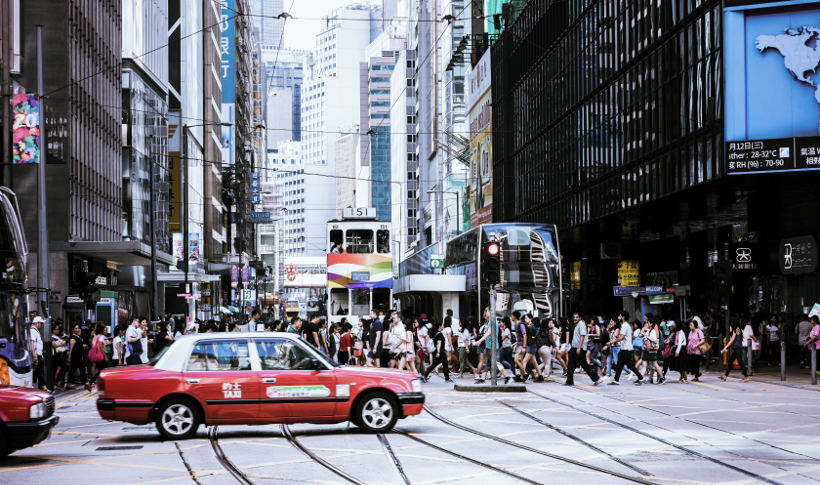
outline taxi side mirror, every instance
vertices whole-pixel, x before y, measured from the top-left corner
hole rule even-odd
[[[315,358],[311,358],[310,363],[310,369],[313,370],[322,370],[323,368],[321,361]]]

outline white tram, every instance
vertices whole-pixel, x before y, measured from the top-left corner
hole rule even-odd
[[[328,222],[326,244],[327,252],[327,302],[328,322],[340,322],[345,316],[350,323],[356,325],[361,318],[368,318],[371,309],[386,313],[391,308],[392,298],[393,273],[390,232],[390,223],[375,220],[375,210],[368,208],[351,209],[347,208],[342,220],[333,220]]]

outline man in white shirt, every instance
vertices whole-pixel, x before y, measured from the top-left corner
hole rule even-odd
[[[620,376],[624,366],[636,375],[637,379],[634,384],[641,385],[643,376],[636,367],[633,353],[634,349],[633,344],[633,332],[632,327],[628,320],[629,315],[627,311],[623,311],[618,314],[618,319],[620,326],[620,331],[618,337],[609,343],[612,345],[620,344],[620,350],[618,356],[618,361],[615,368],[615,379],[608,384],[613,385],[619,385]]]
[[[140,348],[140,352],[132,352],[135,343],[140,342],[139,346],[141,346],[141,341],[142,335],[141,335],[139,318],[134,317],[131,324],[126,331],[125,342],[126,340],[125,349],[125,360],[128,365],[136,365],[142,363],[140,354],[142,353]]]
[[[36,382],[35,387],[45,390],[45,378],[43,354],[43,340],[40,332],[44,323],[44,318],[37,316],[33,319],[30,331],[30,351],[32,355],[32,361],[34,369],[33,375]]]

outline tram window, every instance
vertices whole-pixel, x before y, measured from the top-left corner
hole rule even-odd
[[[354,254],[364,254],[373,253],[373,230],[348,230],[346,240],[346,252]]]
[[[390,245],[389,230],[383,229],[377,231],[377,249],[378,253],[386,254],[390,252]]]
[[[343,231],[339,229],[335,229],[330,231],[330,247],[327,249],[332,252],[333,252],[337,245],[343,245]],[[343,248],[339,247],[337,252],[341,252]]]

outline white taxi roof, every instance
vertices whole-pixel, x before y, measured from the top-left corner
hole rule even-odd
[[[155,364],[154,368],[163,370],[174,371],[182,371],[185,367],[192,349],[198,342],[205,340],[209,341],[245,339],[252,338],[271,338],[271,337],[288,339],[298,341],[303,340],[297,335],[292,333],[282,332],[210,332],[204,333],[186,334],[176,339]]]

